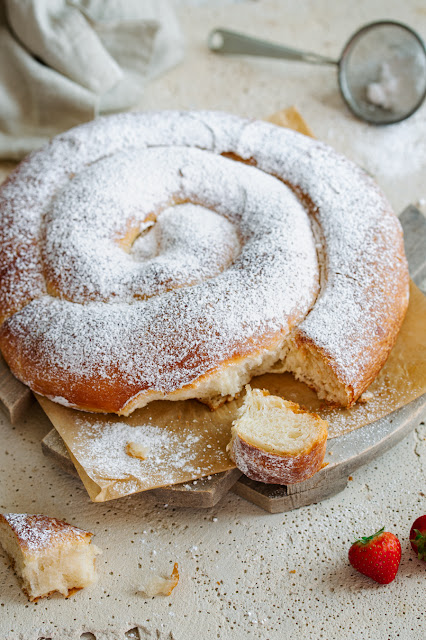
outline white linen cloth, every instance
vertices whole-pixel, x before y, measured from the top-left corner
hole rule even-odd
[[[128,109],[140,102],[147,81],[180,61],[183,55],[183,41],[175,15],[167,0],[0,0],[0,159],[19,159],[58,133],[80,123],[88,121],[101,114]]]

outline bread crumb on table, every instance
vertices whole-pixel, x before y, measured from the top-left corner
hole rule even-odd
[[[147,583],[136,592],[148,597],[152,597],[160,595],[166,596],[170,596],[172,592],[179,582],[178,562],[175,562],[171,576],[166,578],[154,574]]]

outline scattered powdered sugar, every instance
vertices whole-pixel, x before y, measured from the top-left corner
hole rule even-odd
[[[26,548],[29,552],[38,552],[54,545],[63,545],[69,542],[74,542],[87,538],[88,532],[79,529],[62,521],[42,515],[16,514],[2,514],[2,518],[6,521],[19,539],[20,544]]]
[[[375,80],[366,85],[366,99],[370,104],[401,114],[408,113],[421,99],[425,89],[425,79],[426,68],[424,50],[415,54],[409,52],[405,55],[397,54],[390,57],[379,65]]]
[[[376,178],[384,182],[391,181],[396,177],[399,181],[416,173],[420,175],[426,170],[426,119],[424,110],[420,110],[414,116],[400,123],[379,127],[363,124],[359,125],[359,135],[354,136],[351,140],[351,152],[356,161]],[[329,131],[329,139],[340,144],[340,134],[334,129]]]
[[[135,426],[115,421],[92,422],[76,417],[75,422],[83,445],[73,447],[73,453],[88,473],[95,473],[97,477],[128,480],[135,479],[143,484],[144,479],[152,481],[153,477],[161,475],[162,485],[175,483],[182,473],[197,474],[197,467],[194,463],[198,453],[194,446],[201,437],[189,431],[184,434],[146,424]],[[134,442],[147,448],[147,457],[143,460],[130,456],[126,451],[127,442]]]
[[[73,405],[64,398],[60,396],[48,396],[51,401],[61,405],[69,408],[73,408]]]

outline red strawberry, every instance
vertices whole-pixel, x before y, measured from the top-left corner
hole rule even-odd
[[[409,538],[413,549],[417,555],[420,560],[426,561],[426,514],[416,519],[411,528]]]
[[[352,544],[348,555],[350,564],[359,572],[371,578],[381,584],[387,584],[391,582],[395,579],[399,566],[401,558],[401,546],[399,540],[394,534],[387,532],[382,528],[381,530],[369,537],[363,537]]]

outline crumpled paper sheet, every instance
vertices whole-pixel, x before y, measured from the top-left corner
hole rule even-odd
[[[136,411],[128,418],[109,415],[91,414],[64,407],[38,396],[40,404],[62,438],[91,499],[99,502],[158,487],[186,482],[235,467],[225,451],[229,441],[231,424],[242,401],[242,397],[213,412],[204,405],[194,400],[182,402],[156,402]],[[369,389],[373,397],[365,404],[358,403],[350,409],[332,408],[325,406],[307,386],[295,380],[291,374],[267,374],[252,380],[252,386],[264,389],[298,403],[329,421],[329,438],[337,437],[382,418],[426,392],[426,298],[415,285],[411,283],[409,308],[395,346],[380,374]],[[307,135],[312,133],[296,109],[292,108],[276,113],[269,119],[277,124],[295,129]],[[145,461],[130,457],[125,451],[129,441],[146,446],[148,451]]]
[[[225,451],[230,438],[231,423],[235,416],[236,403],[230,403],[213,412],[196,400],[173,402],[160,401],[154,402],[126,417],[120,417],[113,414],[93,414],[63,407],[37,395],[38,401],[64,441],[73,462],[92,500],[99,502],[150,489],[186,482],[236,467]],[[145,460],[136,459],[125,453],[128,442],[134,442],[148,448]]]

